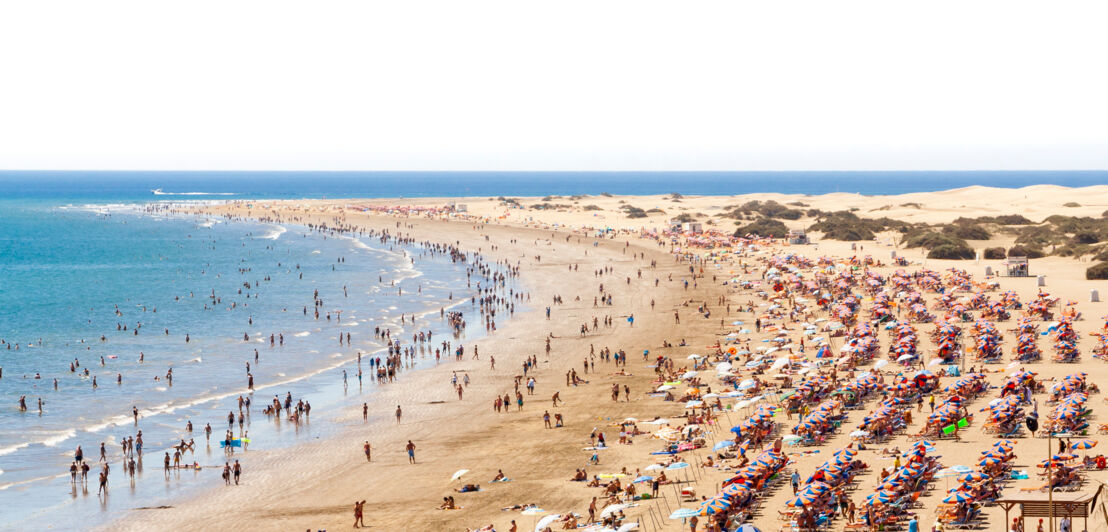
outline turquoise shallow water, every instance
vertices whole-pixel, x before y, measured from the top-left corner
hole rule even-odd
[[[389,328],[409,345],[412,330],[436,330],[435,342],[418,352],[424,365],[433,363],[430,347],[450,338],[438,310],[468,299],[465,265],[427,255],[420,246],[394,246],[369,237],[320,235],[299,227],[150,214],[128,204],[105,205],[38,199],[0,200],[0,339],[0,474],[0,528],[80,527],[101,522],[125,509],[162,504],[188,489],[220,481],[217,475],[182,474],[166,482],[161,471],[162,452],[182,439],[196,438],[199,449],[182,457],[186,463],[221,464],[224,457],[217,444],[227,426],[225,419],[247,387],[245,363],[250,362],[256,385],[252,418],[246,421],[254,450],[285,446],[326,434],[328,423],[281,426],[258,413],[262,403],[286,394],[311,401],[315,418],[342,404],[372,400],[372,378],[357,386],[355,353],[379,353],[383,343],[374,338],[373,327]],[[107,445],[113,494],[104,502],[96,496],[94,462],[89,492],[71,489],[67,469],[78,444],[95,463],[101,441]],[[133,488],[123,473],[119,442],[143,430],[146,462]],[[284,334],[285,346],[269,347],[270,334]],[[212,423],[214,443],[206,447],[203,426]],[[324,300],[319,320],[314,315],[314,293]],[[400,324],[400,314],[424,316],[415,323]],[[338,344],[338,332],[351,333],[352,345]],[[137,427],[130,414],[133,406],[142,412]],[[27,412],[16,408],[19,396],[26,396]],[[346,371],[351,385],[342,387],[342,371]],[[397,296],[393,283],[404,287],[404,296]],[[188,420],[193,421],[194,433],[184,431]],[[164,377],[172,367],[172,386]],[[45,401],[41,415],[36,402]]]

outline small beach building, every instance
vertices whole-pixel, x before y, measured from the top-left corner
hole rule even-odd
[[[1029,263],[1027,257],[1009,256],[1005,264],[1007,269],[1007,275],[1010,277],[1029,277]]]
[[[699,222],[683,222],[681,226],[682,231],[689,233],[699,233],[703,232],[703,225]]]
[[[805,245],[810,243],[805,231],[802,229],[791,229],[788,234],[788,240],[789,244],[796,245]]]

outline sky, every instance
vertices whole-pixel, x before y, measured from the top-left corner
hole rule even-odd
[[[249,1],[0,1],[0,169],[345,170],[740,170],[1108,169],[1107,2],[939,1],[572,1]]]

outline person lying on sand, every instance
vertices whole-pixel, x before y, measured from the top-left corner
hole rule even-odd
[[[467,484],[458,489],[454,490],[460,493],[472,492],[476,491],[480,491],[480,486],[473,484]]]

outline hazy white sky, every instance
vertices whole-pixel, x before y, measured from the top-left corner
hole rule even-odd
[[[950,2],[742,1],[388,1],[9,1],[0,2],[0,168],[7,169],[658,170],[873,169],[1108,169],[1108,2],[954,1]]]

